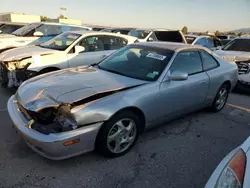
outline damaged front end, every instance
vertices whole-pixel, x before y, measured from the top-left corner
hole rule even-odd
[[[30,128],[34,129],[35,130],[44,134],[57,133],[59,133],[74,130],[78,128],[77,122],[76,121],[70,111],[71,111],[71,106],[68,104],[62,104],[59,107],[55,108],[48,108],[41,110],[38,112],[33,112],[29,111],[28,113],[34,121]]]
[[[0,61],[0,81],[3,87],[6,87],[11,88],[20,86],[22,82],[28,79],[29,77],[29,73],[28,75],[27,69],[31,63],[28,63],[24,61],[16,61],[6,62],[2,61],[1,63]]]

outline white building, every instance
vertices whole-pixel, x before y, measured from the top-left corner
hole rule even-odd
[[[4,14],[0,14],[0,22],[12,22],[25,23],[40,22],[41,20],[40,16],[34,15],[21,14],[15,13],[2,13]]]
[[[49,19],[48,22],[53,22],[67,24],[78,25],[82,25],[82,21],[81,20],[69,19]]]

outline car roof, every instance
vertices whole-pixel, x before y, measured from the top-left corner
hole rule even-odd
[[[243,37],[238,37],[234,39],[250,39],[250,36],[241,36]]]
[[[189,34],[191,35],[183,35],[186,37],[191,37],[196,38],[200,36],[198,35],[193,35]]]
[[[70,26],[74,27],[87,28],[91,28],[91,27],[79,25],[69,24],[64,23],[50,22],[34,22],[30,24],[39,24],[54,25],[59,25]]]
[[[104,32],[100,31],[92,31],[83,30],[79,31],[69,31],[66,33],[74,33],[82,35],[86,35],[87,36],[95,34],[98,35],[107,35],[121,37],[131,40],[136,40],[137,38],[133,36],[126,35],[117,33],[113,33],[102,31]]]
[[[181,49],[207,49],[201,46],[197,46],[189,44],[180,43],[170,42],[143,42],[139,43],[136,43],[132,45],[152,47],[166,49],[170,50],[177,51]]]
[[[156,28],[138,28],[133,30],[137,30],[148,31],[172,31],[170,29],[166,29]],[[174,31],[174,30],[173,29],[173,31]]]

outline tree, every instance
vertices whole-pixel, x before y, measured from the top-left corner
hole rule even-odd
[[[59,17],[57,18],[59,19],[66,19],[68,18],[63,15],[61,13]]]
[[[182,33],[185,34],[189,33],[188,32],[188,30],[187,26],[184,26],[182,29]]]
[[[48,21],[49,18],[46,16],[40,16],[42,22],[43,21]]]
[[[240,37],[245,34],[243,32],[239,32],[238,35]]]
[[[217,36],[221,35],[221,31],[220,33],[218,30],[215,32],[215,36]]]

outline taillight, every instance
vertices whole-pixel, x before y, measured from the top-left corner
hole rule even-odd
[[[233,157],[227,165],[223,170],[217,182],[216,187],[217,188],[242,188],[244,178],[246,163],[246,156],[243,150],[240,149]]]

